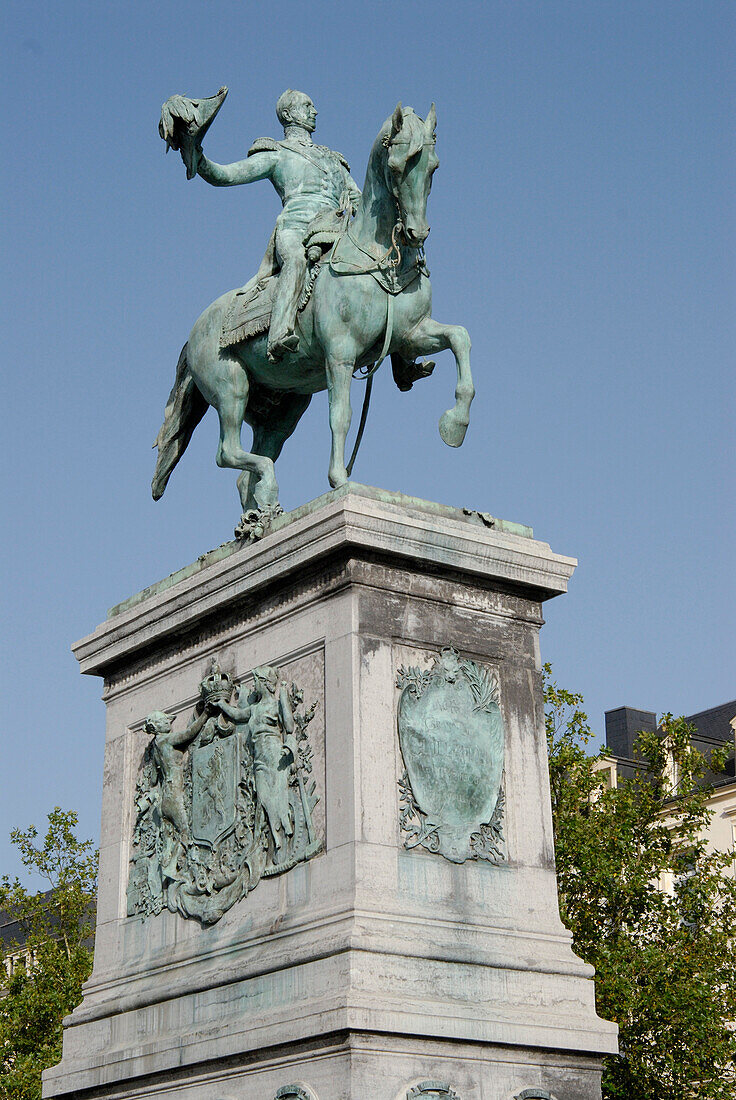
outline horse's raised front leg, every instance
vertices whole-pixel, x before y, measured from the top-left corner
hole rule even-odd
[[[457,376],[454,407],[444,412],[439,423],[440,434],[445,444],[458,448],[463,442],[469,422],[470,406],[475,393],[470,364],[470,354],[471,342],[467,331],[464,327],[456,325],[443,325],[431,318],[425,318],[410,333],[401,350],[416,358],[421,355],[437,353],[450,347],[456,360]]]
[[[345,463],[345,446],[352,416],[350,397],[350,391],[355,361],[355,357],[346,354],[338,355],[327,354],[326,368],[331,436],[331,451],[328,475],[331,487],[336,488],[348,481],[348,475]]]

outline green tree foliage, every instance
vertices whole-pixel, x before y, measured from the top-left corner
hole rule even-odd
[[[20,851],[23,864],[30,873],[45,880],[48,889],[32,893],[18,880],[4,876],[0,885],[0,907],[19,920],[30,956],[25,967],[16,967],[6,986],[6,994],[0,1001],[0,1097],[4,1100],[41,1100],[41,1072],[61,1059],[62,1020],[81,1000],[81,986],[91,972],[97,871],[97,854],[91,841],[79,841],[76,835],[77,814],[56,808],[48,815],[48,831],[40,841],[34,825],[26,831],[12,830],[11,839]]]
[[[736,1036],[731,1025],[736,1019],[736,882],[730,874],[735,853],[708,853],[704,837],[711,815],[704,775],[723,766],[725,754],[707,760],[691,745],[692,728],[681,718],[664,715],[659,732],[640,733],[635,750],[644,767],[638,776],[609,789],[605,775],[584,748],[592,738],[581,696],[559,688],[546,665],[546,720],[561,917],[572,932],[576,952],[595,967],[598,1014],[619,1024],[620,1057],[607,1059],[603,1081],[604,1100],[732,1100],[736,1092]]]

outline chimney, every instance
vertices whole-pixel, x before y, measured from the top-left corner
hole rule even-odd
[[[616,709],[605,712],[606,745],[609,751],[613,756],[631,759],[633,755],[633,746],[638,733],[643,730],[650,731],[657,731],[656,714],[628,707],[621,707]]]

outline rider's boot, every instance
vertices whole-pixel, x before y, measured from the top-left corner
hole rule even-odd
[[[306,271],[306,261],[303,255],[295,259],[291,258],[285,262],[279,275],[273,308],[266,355],[271,363],[278,362],[285,354],[298,350],[299,339],[295,331],[297,310]]]

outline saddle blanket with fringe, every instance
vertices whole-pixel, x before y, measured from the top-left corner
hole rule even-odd
[[[267,332],[270,325],[273,303],[278,277],[270,276],[253,286],[249,284],[235,294],[224,318],[220,341],[221,347],[229,347]]]
[[[236,293],[224,318],[220,340],[221,347],[229,347],[269,331],[278,274],[257,276]],[[310,298],[320,266],[320,258],[325,259],[335,243],[345,232],[348,222],[347,211],[329,209],[318,214],[309,225],[304,240],[305,250],[316,249],[318,258],[312,258],[297,310],[303,310]],[[260,271],[269,259],[273,262],[273,236]]]

